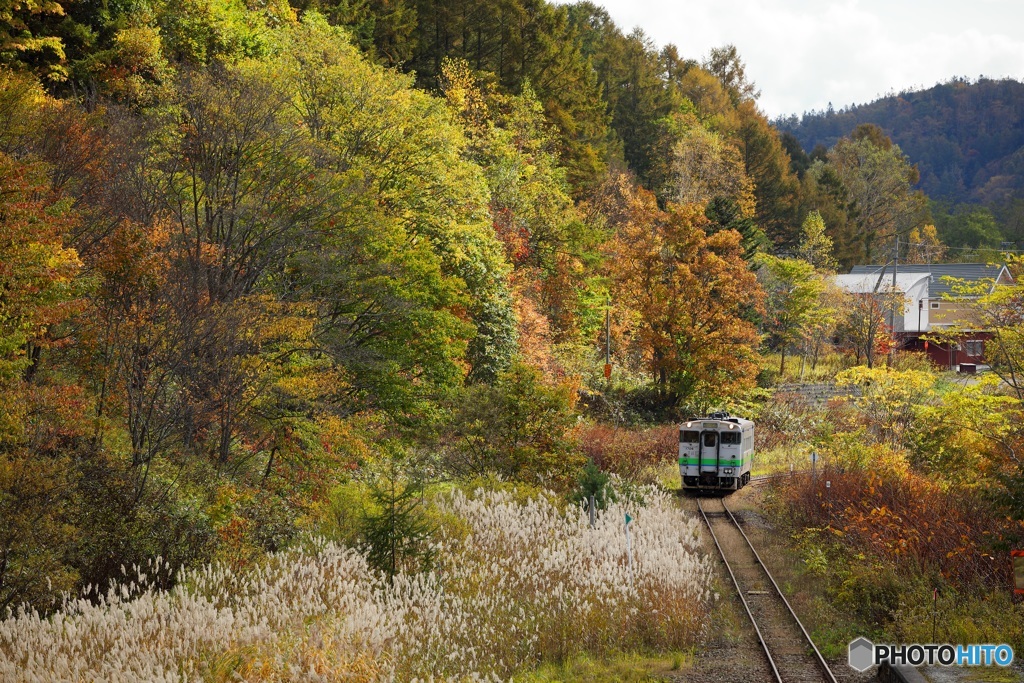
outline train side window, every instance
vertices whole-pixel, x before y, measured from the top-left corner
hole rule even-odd
[[[716,445],[717,437],[717,432],[706,431],[703,435],[703,445],[706,447],[713,447]]]
[[[698,431],[688,430],[681,431],[681,436],[680,441],[683,443],[698,443],[699,439],[699,435]]]
[[[721,435],[721,445],[736,445],[740,444],[741,440],[741,434],[738,432],[723,432]]]

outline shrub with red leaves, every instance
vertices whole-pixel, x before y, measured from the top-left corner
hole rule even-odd
[[[672,424],[641,430],[635,430],[598,424],[589,427],[582,433],[582,446],[584,454],[593,461],[602,471],[612,473],[633,481],[649,481],[655,479],[655,471],[658,466],[677,457],[678,449],[677,428]]]
[[[784,483],[780,490],[782,506],[799,526],[823,527],[830,524],[839,541],[860,552],[867,552],[886,559],[899,566],[915,566],[925,573],[937,573],[956,587],[976,586],[979,581],[990,587],[1012,586],[1012,570],[1008,548],[1024,539],[1024,521],[1014,521],[1000,513],[976,490],[957,488],[945,489],[935,482],[915,473],[861,470],[841,471],[827,468],[820,472],[814,485],[809,474],[798,475]],[[825,486],[825,480],[832,482],[828,490]]]

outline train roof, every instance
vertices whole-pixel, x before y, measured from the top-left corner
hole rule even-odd
[[[733,416],[723,416],[715,415],[715,416],[703,418],[696,418],[680,424],[680,428],[700,426],[703,427],[703,423],[707,423],[711,422],[720,423],[714,427],[720,429],[728,425],[735,425],[740,429],[744,429],[748,427],[754,427],[754,422],[744,418]]]

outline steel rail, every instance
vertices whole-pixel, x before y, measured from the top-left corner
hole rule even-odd
[[[759,627],[740,587],[733,571],[719,542],[711,524],[698,498],[697,507],[708,528],[716,547],[734,585],[746,612],[755,631],[759,642],[769,663],[776,680],[780,683],[784,682]]]
[[[768,483],[777,479],[781,479],[785,477],[791,477],[798,474],[802,474],[808,472],[809,470],[802,469],[793,471],[781,472],[752,476],[748,482],[748,486]]]
[[[802,633],[813,650],[817,660],[827,679],[831,683],[838,683],[827,663],[788,601],[765,564],[762,560],[748,537],[723,499],[721,500],[723,508],[736,528],[741,534],[777,593],[780,597]],[[698,506],[707,523],[706,517],[698,501]],[[722,548],[719,546],[720,554]],[[719,545],[716,538],[716,545]]]

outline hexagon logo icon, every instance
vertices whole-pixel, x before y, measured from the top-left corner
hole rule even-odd
[[[848,660],[849,666],[860,672],[867,670],[873,663],[874,644],[864,637],[860,637],[849,643]]]

